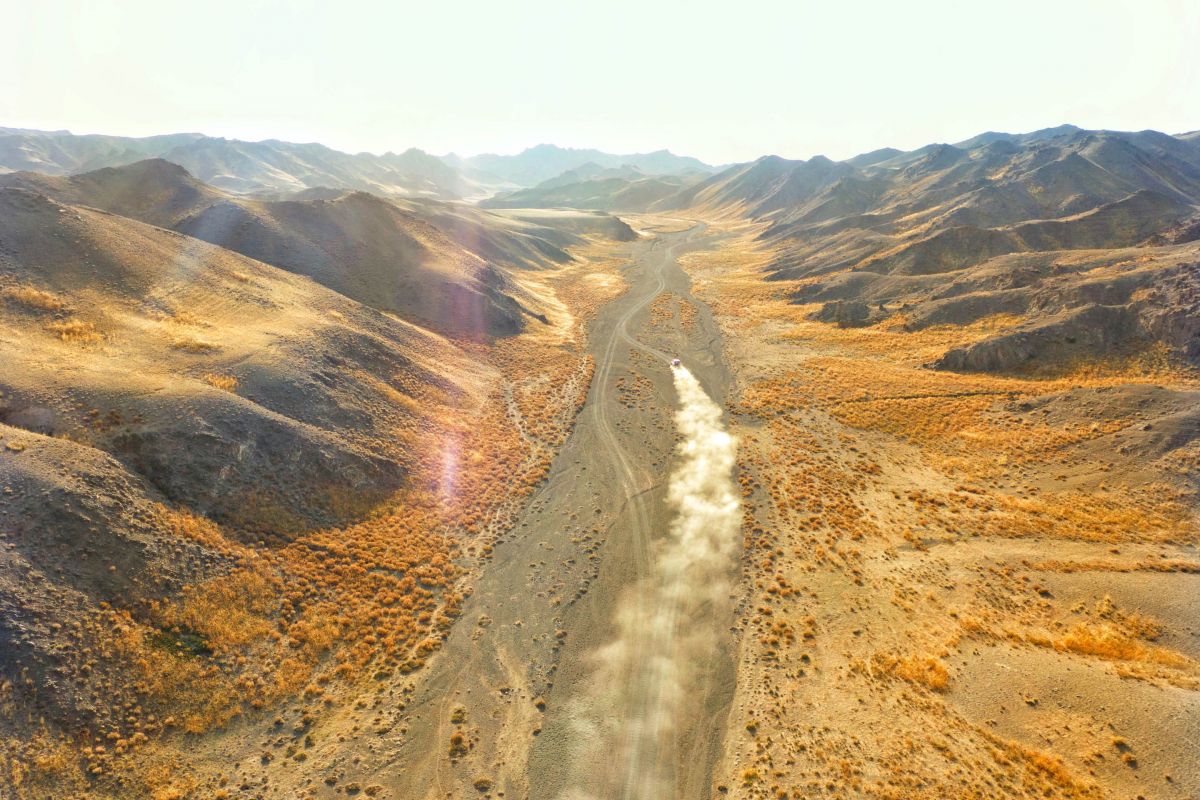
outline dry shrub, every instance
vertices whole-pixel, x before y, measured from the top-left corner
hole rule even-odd
[[[0,293],[5,299],[38,311],[53,312],[64,312],[70,309],[69,304],[61,297],[53,293],[32,287],[18,285],[3,288]]]
[[[178,324],[196,327],[208,327],[209,325],[204,319],[189,311],[184,310],[182,311],[175,311],[172,315],[172,320]]]
[[[1104,572],[1127,573],[1143,571],[1147,572],[1200,574],[1200,562],[1175,558],[1166,558],[1155,560],[1146,559],[1130,561],[1076,560],[1068,561],[1056,559],[1050,559],[1032,562],[1023,562],[1025,566],[1034,571],[1042,571],[1066,573],[1095,572]]]
[[[176,784],[171,784],[154,789],[151,796],[153,800],[183,800],[192,789]]]
[[[207,518],[184,509],[174,509],[158,503],[155,507],[159,517],[159,523],[174,535],[195,541],[209,549],[221,553],[243,556],[248,556],[250,551],[225,535],[221,527]]]
[[[1181,366],[1167,345],[1163,342],[1151,341],[1136,345],[1126,350],[1107,354],[1103,357],[1083,356],[1061,361],[1039,361],[1024,373],[1034,378],[1067,380],[1084,385],[1100,382],[1134,379],[1142,380],[1169,381],[1179,376]]]
[[[43,731],[15,739],[0,740],[0,785],[6,783],[21,796],[21,791],[41,789],[53,789],[62,792],[77,776],[77,755],[68,743],[60,739],[53,738]]]
[[[876,654],[872,660],[872,668],[901,679],[924,686],[935,691],[944,691],[949,685],[949,673],[939,660],[925,656],[897,656],[890,654]]]
[[[1089,541],[1193,542],[1198,534],[1190,510],[1174,496],[1170,487],[1150,485],[1118,491],[1107,490],[1048,492],[1039,497],[1022,498],[1004,494],[996,495],[993,509],[977,520],[981,533],[1007,537],[1045,536],[1051,539],[1071,539]]]
[[[172,342],[172,348],[177,350],[197,354],[204,354],[214,352],[220,349],[220,345],[192,336],[181,336],[175,338]]]
[[[992,755],[1002,763],[1011,761],[1025,766],[1030,772],[1025,774],[1023,782],[1026,787],[1040,789],[1039,794],[1046,797],[1096,797],[1100,796],[1095,787],[1083,783],[1070,772],[1060,758],[1025,745],[1017,741],[1000,739],[993,734],[982,731],[986,737],[994,742],[999,749]],[[1043,787],[1045,781],[1049,781],[1050,787]]]
[[[216,388],[228,392],[234,392],[239,384],[238,377],[208,372],[200,376],[203,380]]]
[[[272,629],[271,620],[278,609],[278,584],[261,572],[242,570],[229,575],[211,579],[197,586],[186,588],[179,602],[163,611],[163,624],[189,629],[201,635],[215,652],[231,651],[267,635]]]
[[[1112,623],[1091,624],[1079,623],[1064,635],[1053,637],[1030,636],[1031,640],[1038,644],[1047,644],[1056,649],[1113,660],[1146,662],[1175,667],[1188,667],[1192,662],[1185,655],[1162,647],[1147,645],[1131,637]]]
[[[73,318],[66,320],[57,320],[46,324],[46,329],[55,334],[64,342],[82,344],[92,344],[101,341],[103,337],[94,324],[88,321]]]

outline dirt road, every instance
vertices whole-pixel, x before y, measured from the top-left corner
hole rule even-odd
[[[663,494],[673,461],[675,396],[668,359],[678,355],[717,404],[722,403],[730,377],[720,361],[719,334],[710,314],[691,297],[689,280],[675,261],[685,249],[703,246],[704,227],[698,225],[684,232],[656,234],[634,244],[624,274],[630,290],[601,310],[591,327],[589,345],[597,370],[585,407],[544,484],[478,580],[463,617],[417,687],[398,743],[398,758],[380,766],[376,776],[401,797],[462,797],[483,787],[508,798],[642,797],[652,784],[657,797],[706,797],[726,710],[732,694],[734,661],[730,622],[708,603],[700,613],[711,618],[680,620],[690,630],[711,630],[713,655],[696,668],[684,708],[688,718],[667,720],[671,734],[650,741],[631,732],[618,753],[608,752],[612,730],[642,731],[650,701],[637,676],[649,669],[635,652],[615,678],[596,669],[617,635],[616,616],[621,605],[637,607],[654,555],[654,543],[666,534],[670,519]],[[651,312],[655,299],[665,292],[680,298],[676,313]]]

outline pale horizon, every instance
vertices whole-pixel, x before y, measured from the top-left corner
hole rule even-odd
[[[1200,26],[1200,7],[1184,2],[1017,2],[997,14],[988,7],[928,2],[885,8],[848,4],[749,2],[732,9],[624,2],[580,9],[538,0],[513,5],[411,10],[367,2],[351,12],[317,3],[217,2],[202,16],[181,15],[147,0],[128,3],[30,3],[9,15],[15,35],[0,57],[0,125],[128,136],[197,132],[234,139],[317,142],[345,152],[400,152],[412,146],[433,154],[515,153],[540,143],[625,154],[668,150],[713,164],[744,162],[768,154],[803,160],[819,154],[837,160],[889,146],[907,151],[933,142],[957,142],[988,130],[1020,133],[1069,123],[1086,129],[1157,130],[1174,134],[1200,129],[1200,57],[1189,41]]]
[[[315,144],[353,155],[361,154],[382,155],[389,153],[402,153],[411,148],[439,158],[457,157],[466,159],[484,155],[511,156],[542,146],[555,146],[565,150],[594,150],[615,155],[642,155],[664,151],[680,157],[694,157],[711,166],[725,166],[753,161],[763,157],[777,156],[791,160],[806,160],[823,156],[836,161],[843,161],[878,150],[892,148],[906,152],[937,144],[955,144],[986,133],[1021,135],[1071,124],[1083,130],[1101,130],[1122,133],[1131,133],[1139,131],[1081,125],[1071,122],[1061,122],[1027,130],[1006,130],[986,129],[955,140],[931,140],[907,148],[886,144],[837,157],[824,153],[815,153],[803,158],[777,153],[763,152],[752,158],[739,161],[713,162],[671,147],[664,147],[618,152],[586,144],[566,145],[555,142],[537,142],[506,151],[490,150],[473,153],[460,153],[452,151],[439,151],[418,147],[404,146],[378,150],[355,150],[339,148],[322,141],[289,139],[278,136],[261,136],[253,138],[205,131],[179,130],[145,134],[135,133],[114,133],[110,131],[80,131],[67,128],[24,125],[0,124],[0,128],[35,130],[41,133],[63,132],[76,136],[113,136],[135,138],[148,138],[178,134],[194,134],[207,137],[252,143],[279,141],[300,145]],[[1162,133],[1177,136],[1193,133],[1196,129],[1174,131],[1157,130]],[[1141,131],[1158,129],[1142,128]]]

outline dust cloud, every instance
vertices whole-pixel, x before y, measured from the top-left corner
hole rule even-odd
[[[707,726],[705,702],[707,671],[731,617],[730,590],[740,536],[740,508],[732,477],[737,442],[724,428],[721,410],[690,371],[679,365],[672,370],[679,403],[674,419],[680,439],[675,468],[668,482],[667,501],[673,516],[666,536],[656,541],[648,573],[621,600],[614,623],[616,638],[596,653],[594,681],[589,697],[575,711],[577,751],[575,779],[564,800],[623,798],[627,800],[660,800],[676,793],[676,768],[688,756],[680,751],[683,731]]]

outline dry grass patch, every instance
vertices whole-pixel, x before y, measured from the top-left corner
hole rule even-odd
[[[38,311],[49,312],[64,312],[69,310],[70,306],[66,301],[58,295],[47,291],[27,286],[18,285],[6,287],[0,291],[0,296],[7,300]]]
[[[210,327],[210,323],[193,313],[185,310],[177,310],[172,313],[171,320],[177,324],[193,327]]]
[[[842,328],[806,319],[819,305],[797,306],[788,299],[803,282],[764,280],[775,256],[746,230],[742,238],[718,250],[685,254],[682,260],[722,328],[735,383],[730,412],[741,441],[738,466],[744,502],[745,567],[748,643],[739,678],[739,706],[763,724],[764,734],[726,753],[740,767],[752,762],[764,779],[759,796],[992,797],[996,796],[1099,797],[1103,792],[1052,755],[1001,740],[952,716],[941,694],[955,685],[947,664],[972,639],[990,639],[1073,654],[1121,676],[1189,686],[1196,668],[1185,656],[1154,643],[1164,627],[1153,618],[1090,604],[1069,613],[1055,596],[1001,556],[1005,548],[1037,553],[1031,541],[1098,563],[1111,543],[1163,543],[1163,570],[1187,570],[1192,561],[1169,553],[1168,545],[1196,540],[1192,500],[1156,478],[1119,472],[1098,443],[1144,420],[1070,417],[1070,402],[1045,413],[1036,398],[1078,390],[1139,384],[1188,389],[1200,384],[1153,347],[1029,374],[959,374],[924,367],[947,352],[1010,331],[1024,320],[1000,314],[966,325],[909,330],[902,314],[865,328]],[[846,689],[851,675],[860,700],[895,713],[894,728],[881,716],[883,751],[870,749],[874,733],[857,714],[847,722],[820,709],[822,695]],[[850,759],[882,781],[832,771],[831,730],[854,734]],[[779,622],[810,615],[820,621],[788,648]],[[903,740],[900,730],[928,732],[927,747]],[[1196,451],[1173,461],[1182,475],[1199,462]]]
[[[212,353],[220,350],[220,346],[209,341],[192,336],[178,336],[173,340],[171,345],[173,349],[195,354],[203,354]]]
[[[202,380],[216,388],[231,393],[235,391],[239,382],[237,377],[233,376],[207,372],[201,376]]]
[[[898,656],[891,654],[877,654],[872,658],[871,670],[874,674],[880,672],[913,683],[918,684],[937,692],[943,691],[948,687],[950,680],[949,673],[939,660],[926,656]]]
[[[1157,560],[1119,561],[1098,560],[1070,561],[1055,559],[1022,562],[1030,570],[1063,573],[1104,572],[1120,573],[1145,572],[1200,574],[1200,562],[1176,558],[1161,558]]]
[[[103,336],[92,322],[73,318],[65,320],[59,320],[47,323],[46,328],[64,342],[76,344],[93,344],[102,341]]]
[[[1027,642],[1061,651],[1102,658],[1107,660],[1139,662],[1177,668],[1190,668],[1196,666],[1187,656],[1166,648],[1146,644],[1131,636],[1117,624],[1105,622],[1101,623],[1079,623],[1063,634],[1026,633],[1024,638]]]

